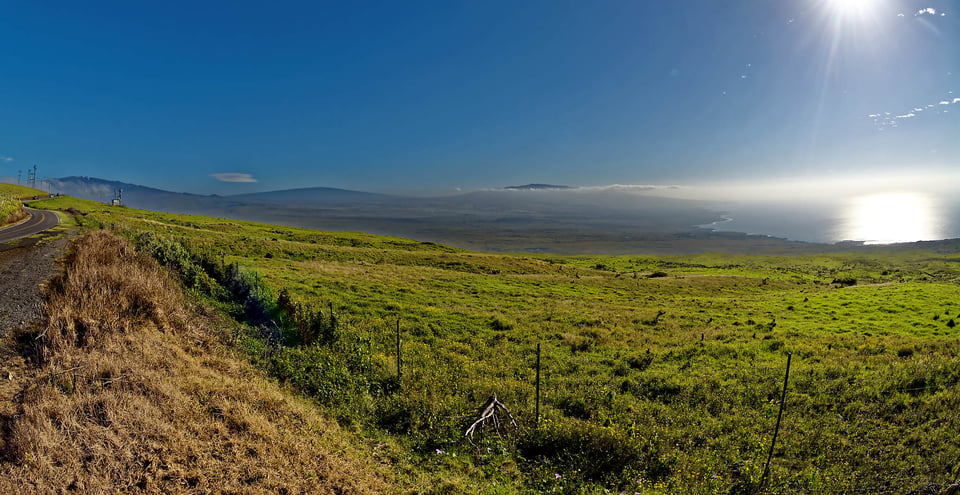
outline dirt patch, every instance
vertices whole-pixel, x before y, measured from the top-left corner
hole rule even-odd
[[[12,328],[21,328],[40,318],[42,301],[41,288],[42,284],[54,276],[58,270],[56,261],[63,253],[69,238],[61,233],[54,235],[49,234],[31,237],[0,245],[0,337],[7,335]]]

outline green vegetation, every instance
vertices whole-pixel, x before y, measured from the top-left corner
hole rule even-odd
[[[399,474],[443,492],[461,492],[479,485],[482,492],[621,492],[751,493],[759,482],[776,419],[787,352],[793,355],[785,412],[767,486],[772,492],[907,491],[929,482],[952,483],[960,476],[960,343],[954,321],[960,318],[960,247],[957,242],[928,243],[920,248],[872,248],[844,254],[774,257],[709,254],[685,256],[526,256],[474,253],[429,243],[357,233],[332,233],[210,218],[153,213],[62,198],[37,203],[37,207],[71,210],[81,224],[124,232],[142,249],[180,273],[185,285],[227,314],[249,324],[234,336],[238,347],[263,370],[313,400],[342,425],[361,431],[374,441],[399,442],[404,449],[391,460]],[[463,436],[492,392],[513,412],[518,429],[505,416],[470,441]],[[535,424],[535,348],[542,344],[542,422]],[[402,339],[402,376],[398,376],[397,321]]]

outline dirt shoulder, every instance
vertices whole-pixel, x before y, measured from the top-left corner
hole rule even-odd
[[[0,337],[7,335],[10,329],[24,326],[40,318],[40,312],[42,297],[42,284],[54,276],[58,269],[56,261],[63,253],[69,241],[69,235],[60,232],[44,234],[7,243],[0,244]]]

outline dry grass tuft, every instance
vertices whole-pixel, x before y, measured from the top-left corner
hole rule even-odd
[[[113,338],[145,326],[165,331],[183,331],[186,327],[186,318],[183,312],[184,302],[179,291],[166,272],[147,256],[136,252],[125,240],[101,230],[79,239],[64,261],[68,269],[54,278],[48,286],[47,301],[48,325],[40,337],[40,356],[60,352],[70,347],[86,348],[104,339]]]
[[[64,271],[48,285],[47,322],[34,336],[36,360],[7,363],[18,374],[1,387],[4,459],[0,465],[0,492],[119,491],[163,492],[376,493],[396,491],[384,466],[357,446],[362,444],[302,402],[288,396],[221,345],[212,328],[217,322],[187,310],[178,285],[152,260],[135,252],[124,240],[105,232],[94,232],[79,239],[64,261]]]

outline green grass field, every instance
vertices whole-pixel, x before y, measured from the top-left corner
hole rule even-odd
[[[71,210],[77,224],[121,231],[179,271],[197,294],[238,318],[250,315],[250,300],[261,301],[280,328],[280,342],[251,327],[235,336],[238,348],[268,373],[309,397],[343,425],[359,429],[372,439],[401,445],[389,460],[411,483],[452,494],[479,487],[483,493],[544,492],[567,493],[620,492],[751,493],[759,483],[777,416],[788,352],[793,356],[783,418],[766,488],[772,492],[905,492],[929,482],[948,484],[960,478],[960,328],[960,250],[956,242],[860,250],[844,254],[774,257],[709,254],[685,256],[536,256],[475,253],[428,243],[356,233],[332,233],[228,220],[140,211],[69,198],[35,202],[35,207]],[[508,418],[468,442],[464,434],[491,392],[511,410],[520,428],[510,427]],[[535,365],[537,344],[542,350],[541,422],[535,421]],[[397,378],[397,320],[402,338],[402,377]],[[243,301],[229,280],[247,280]]]

